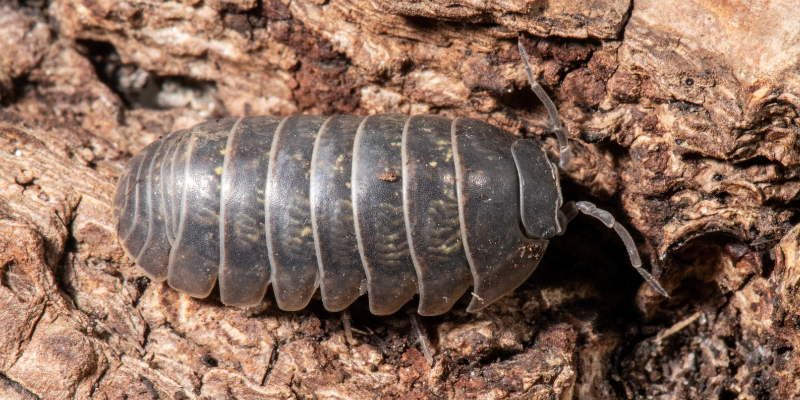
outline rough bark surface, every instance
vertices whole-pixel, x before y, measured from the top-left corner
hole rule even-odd
[[[800,269],[800,21],[796,1],[620,0],[412,0],[191,0],[164,2],[137,0],[0,0],[0,398],[18,399],[478,398],[483,399],[660,398],[764,399],[800,397]],[[565,236],[555,239],[537,272],[516,292],[475,315],[465,313],[466,298],[445,316],[423,319],[438,353],[430,366],[420,352],[406,314],[374,318],[362,298],[351,310],[358,345],[347,345],[339,315],[325,312],[318,299],[301,313],[280,312],[269,293],[260,307],[247,310],[222,306],[217,297],[195,300],[144,278],[118,246],[110,206],[117,176],[130,156],[163,134],[220,116],[402,112],[472,116],[554,146],[545,129],[545,111],[529,90],[515,45],[521,31],[537,75],[555,99],[571,135],[573,163],[563,178],[566,199],[597,201],[631,228],[643,254],[673,297],[662,299],[633,272],[617,239],[598,223],[577,218]]]

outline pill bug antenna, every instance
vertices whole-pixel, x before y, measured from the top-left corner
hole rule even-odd
[[[570,159],[569,144],[567,138],[567,131],[559,117],[556,107],[542,87],[534,78],[531,67],[528,60],[528,55],[522,43],[522,35],[518,40],[518,46],[520,55],[530,84],[533,91],[544,105],[547,110],[549,115],[548,128],[555,133],[559,144],[559,169],[563,171],[567,169]]]
[[[657,280],[648,272],[642,268],[642,262],[634,241],[625,227],[618,223],[612,215],[608,211],[597,208],[593,203],[583,201],[567,203],[562,209],[565,210],[565,214],[574,217],[578,211],[599,220],[607,227],[615,230],[625,246],[632,265],[637,271],[654,290],[663,296],[669,298],[670,296]]]

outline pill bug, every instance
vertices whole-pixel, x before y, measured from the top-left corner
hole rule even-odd
[[[377,315],[393,314],[418,293],[420,315],[437,315],[448,311],[471,286],[473,295],[467,311],[478,311],[522,284],[537,266],[551,238],[564,232],[567,222],[579,212],[595,217],[618,232],[627,248],[633,265],[658,292],[667,294],[643,268],[630,234],[608,213],[587,202],[562,204],[558,170],[536,139],[521,139],[487,123],[463,117],[453,119],[432,115],[409,116],[388,114],[365,117],[300,115],[283,118],[258,116],[210,121],[168,135],[152,143],[130,160],[119,180],[113,208],[121,245],[146,275],[194,297],[208,297],[218,279],[222,303],[243,306],[259,304],[271,283],[278,307],[291,312],[305,307],[319,287],[323,304],[328,311],[343,311],[362,294],[368,294],[370,311]],[[521,44],[520,50],[531,85],[550,113],[550,126],[560,140],[560,167],[566,167],[569,153],[566,133],[549,98],[534,80]]]

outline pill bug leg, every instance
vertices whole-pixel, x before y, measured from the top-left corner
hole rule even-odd
[[[344,333],[347,342],[350,346],[354,346],[359,344],[353,336],[352,319],[350,314],[349,309],[345,309],[341,312],[341,316]]]
[[[434,356],[436,353],[435,349],[431,343],[428,336],[419,314],[413,310],[409,310],[408,314],[411,322],[412,328],[417,339],[420,347],[427,361],[429,366],[433,366],[434,362]]]

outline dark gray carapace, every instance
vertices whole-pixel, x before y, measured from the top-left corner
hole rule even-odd
[[[394,313],[418,293],[420,315],[436,315],[446,312],[472,286],[472,300],[467,311],[477,311],[518,287],[534,271],[551,237],[562,234],[568,222],[579,212],[594,217],[616,231],[625,245],[632,264],[653,289],[664,296],[669,295],[643,267],[636,246],[628,231],[607,212],[587,202],[562,204],[558,172],[535,139],[520,139],[492,125],[473,119],[388,114],[368,117],[340,116],[249,117],[208,122],[169,135],[149,145],[129,162],[119,181],[113,204],[119,237],[125,251],[149,277],[195,297],[208,297],[218,278],[221,298],[224,304],[247,306],[259,304],[271,283],[279,308],[289,311],[304,309],[319,286],[324,306],[330,311],[343,311],[361,295],[368,293],[371,312],[379,316]],[[567,133],[551,100],[535,80],[522,41],[517,44],[531,88],[549,112],[548,126],[559,140],[559,168],[567,169],[570,153]]]
[[[534,139],[520,139],[496,127],[474,119],[387,114],[368,117],[338,116],[249,117],[208,122],[171,134],[149,145],[129,162],[120,180],[114,202],[119,238],[126,252],[149,277],[195,297],[207,297],[219,278],[220,295],[224,304],[248,306],[260,303],[271,283],[279,307],[284,310],[304,309],[319,286],[325,309],[339,312],[367,292],[372,314],[393,314],[418,293],[420,315],[444,314],[472,286],[473,297],[468,311],[477,311],[517,288],[534,271],[551,237],[563,231],[559,210],[562,204],[557,171]]]

